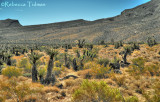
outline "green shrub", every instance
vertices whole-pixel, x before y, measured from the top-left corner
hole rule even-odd
[[[130,96],[132,97],[127,97],[125,100],[125,102],[139,102],[138,98],[135,96]]]
[[[22,75],[22,70],[13,66],[8,66],[8,67],[3,69],[2,71],[2,75],[6,76],[10,78],[14,76],[17,77],[21,75]]]
[[[59,74],[61,74],[62,69],[58,67],[54,67],[53,70],[55,75],[59,76]]]
[[[104,65],[105,68],[109,63],[109,59],[107,58],[100,58],[100,60],[99,58],[97,62],[99,63],[97,64]]]
[[[75,91],[73,94],[73,101],[76,102],[116,102],[114,101],[118,102],[122,102],[123,98],[121,95],[119,90],[117,89],[112,88],[107,85],[104,81],[99,82],[93,81],[84,80],[79,88],[76,90]]]
[[[114,43],[115,47],[115,49],[119,49],[118,48],[123,46],[123,44],[121,40],[120,42],[118,42]]]
[[[31,78],[32,77],[32,73],[24,73],[23,76],[26,77]]]
[[[157,63],[152,64],[147,66],[145,66],[146,61],[147,60],[141,57],[138,58],[136,58],[132,60],[132,63],[129,70],[130,74],[135,75],[143,75],[147,74],[148,76],[148,72],[151,76],[157,75],[155,76],[159,76],[160,74],[160,66],[159,68],[160,65]]]
[[[24,71],[30,73],[31,73],[32,70],[31,69],[32,66],[31,65],[28,59],[29,58],[24,58],[19,62],[18,67],[20,68],[24,68]]]
[[[97,64],[94,64],[90,66],[91,68],[91,75],[95,77],[96,78],[101,79],[99,78],[104,78],[108,77],[109,72],[111,68],[109,66],[105,67],[101,65]]]
[[[147,44],[151,47],[157,44],[157,43],[154,37],[148,37],[147,42]]]
[[[129,70],[130,74],[135,75],[137,75],[144,74],[146,70],[145,67],[145,59],[141,57],[139,57],[132,60],[132,65],[131,65]]]
[[[153,89],[154,91],[152,93],[150,92],[144,94],[145,97],[147,101],[145,102],[160,102],[160,82],[156,82],[158,83],[155,83]]]
[[[159,71],[160,67],[159,68],[160,65],[158,64],[150,64],[152,65],[148,65],[146,68],[146,69],[150,74],[152,76],[157,75],[155,76],[159,76],[160,74],[160,69]]]
[[[38,74],[39,76],[43,76],[43,78],[46,74],[47,66],[45,69],[45,66],[42,66],[38,68]]]
[[[37,88],[31,88],[31,85],[24,82],[20,84],[16,81],[16,77],[15,79],[14,77],[12,78],[7,81],[0,82],[0,90],[2,91],[0,91],[2,95],[5,95],[7,97],[11,97],[13,102],[25,102],[24,100],[26,96],[32,96],[32,94],[36,94],[40,92],[41,92],[41,87],[44,87],[42,86],[41,86]],[[0,101],[0,102],[4,102],[2,101],[1,100],[5,100],[3,97],[2,99],[0,94]]]

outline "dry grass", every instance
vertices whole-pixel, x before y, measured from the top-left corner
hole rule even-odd
[[[160,56],[158,53],[160,50],[160,44],[155,46],[151,47],[145,44],[141,45],[140,46],[140,50],[135,50],[131,55],[127,56],[127,61],[133,65],[132,60],[142,56],[145,60],[146,58],[144,65],[145,69],[142,73],[138,75],[134,73],[135,74],[129,74],[131,73],[127,71],[132,67],[127,66],[123,68],[121,68],[122,74],[116,74],[112,72],[109,74],[103,73],[108,69],[106,69],[102,66],[99,64],[97,64],[97,59],[95,59],[86,63],[84,63],[84,69],[76,72],[71,69],[67,69],[62,64],[63,67],[59,76],[56,76],[57,79],[55,86],[47,86],[42,85],[38,82],[36,83],[32,83],[32,79],[21,76],[19,76],[16,80],[19,84],[19,85],[23,83],[24,82],[28,84],[29,84],[31,89],[38,89],[39,93],[37,94],[33,94],[32,96],[28,95],[23,99],[26,100],[35,100],[39,102],[70,102],[72,97],[72,95],[80,86],[82,82],[85,78],[88,78],[89,81],[97,81],[95,82],[103,81],[108,84],[108,86],[119,89],[123,96],[126,97],[133,96],[137,96],[139,100],[139,102],[144,102],[147,100],[146,96],[152,96],[148,98],[150,99],[148,100],[154,100],[155,95],[159,95],[157,91],[159,87],[158,86],[157,84],[160,83],[160,76],[158,75],[160,70]],[[121,59],[122,60],[120,55],[119,54],[123,49],[124,48],[114,49],[114,45],[109,45],[108,47],[104,48],[104,46],[95,45],[94,47],[98,49],[100,49],[98,54],[98,58],[107,58],[111,61],[115,56]],[[74,48],[68,50],[68,54],[75,56],[76,56],[75,52],[74,51],[78,49],[82,55],[84,49],[80,49],[76,47],[72,47]],[[46,64],[47,65],[49,60],[49,56],[44,53],[44,55],[40,60]],[[68,78],[70,79],[63,80],[59,80],[59,78],[62,78],[68,75],[73,75],[78,76],[78,79]],[[0,75],[0,82],[6,82],[10,79],[2,75]],[[26,56],[22,55],[20,56],[13,56],[12,59],[16,59],[18,62]],[[104,74],[109,77],[108,78],[104,77],[102,78],[96,79],[96,75],[102,75]],[[58,88],[56,85],[59,85],[57,84],[61,84],[63,85],[62,89]],[[11,100],[12,97],[7,96],[5,100]],[[64,49],[61,48],[59,52],[64,54]],[[127,100],[132,100],[135,98],[133,97],[129,99]],[[137,102],[135,101],[125,101],[128,102]],[[155,101],[150,101],[153,102],[158,102],[157,100]],[[91,75],[91,78],[88,77],[87,76]],[[65,92],[66,96],[63,96]],[[1,98],[2,94],[1,96],[0,94],[0,100]],[[40,87],[41,90],[39,90]]]

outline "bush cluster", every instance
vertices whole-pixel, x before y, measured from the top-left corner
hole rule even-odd
[[[2,70],[2,75],[6,76],[10,78],[14,76],[17,77],[21,75],[22,75],[22,70],[19,68],[17,68],[13,66],[9,66],[5,68]]]

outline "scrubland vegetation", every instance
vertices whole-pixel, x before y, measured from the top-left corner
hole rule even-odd
[[[160,102],[160,44],[157,44],[153,38],[148,38],[147,44],[130,43],[126,44],[121,41],[119,42],[114,42],[112,39],[111,43],[107,43],[103,41],[96,45],[86,43],[85,40],[78,40],[76,44],[53,45],[47,46],[35,45],[37,46],[26,45],[22,47],[21,45],[7,45],[1,44],[0,61],[0,102]]]

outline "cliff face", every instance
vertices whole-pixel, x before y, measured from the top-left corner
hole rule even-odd
[[[132,41],[146,41],[147,37],[151,36],[155,37],[157,41],[160,41],[160,0],[152,0],[152,1],[136,7],[132,9],[129,9],[124,11],[119,15],[115,17],[103,19],[101,19],[93,21],[86,21],[81,19],[72,21],[55,23],[41,25],[25,26],[21,26],[18,21],[14,20],[10,20],[0,21],[0,37],[4,39],[0,41],[3,42],[15,42],[23,43],[24,41],[29,43],[31,42],[46,43],[50,43],[57,42],[58,44],[58,39],[72,39],[70,40],[79,39],[86,39],[90,41],[95,41],[104,40],[109,42],[112,38],[116,41],[122,40],[127,42]]]

